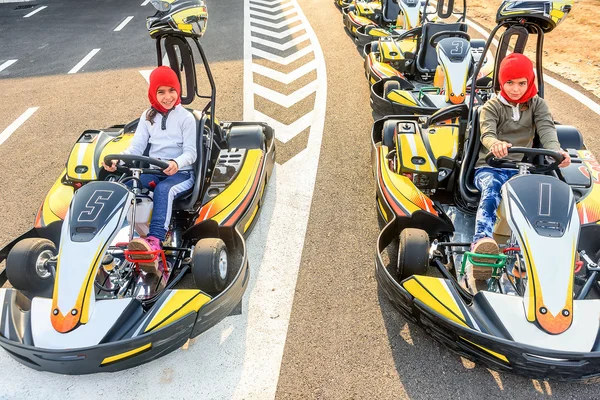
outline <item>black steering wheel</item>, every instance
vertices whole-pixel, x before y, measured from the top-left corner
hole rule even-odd
[[[430,38],[429,43],[431,46],[435,48],[439,42],[440,41],[444,38],[455,37],[462,38],[468,41],[470,41],[470,35],[463,31],[443,31],[433,34]]]
[[[154,166],[158,167],[161,169],[149,168],[140,168],[142,171],[142,173],[160,174],[164,173],[161,171],[169,167],[169,163],[161,160],[145,156],[132,155],[124,154],[109,154],[104,157],[104,163],[108,165],[112,165],[112,160],[119,160],[124,162],[126,168],[127,166],[127,171],[120,171],[123,172],[129,172],[128,168],[136,168],[133,163],[136,162],[147,163]],[[117,170],[122,169],[123,168],[117,165]]]
[[[535,156],[545,156],[550,157],[555,161],[547,165],[538,164],[529,166],[528,169],[531,173],[543,174],[558,169],[560,163],[564,160],[564,156],[556,151],[549,150],[545,149],[535,148],[512,147],[508,149],[508,153],[513,154],[513,153],[531,156],[535,159]],[[498,168],[519,169],[519,165],[521,162],[503,158],[496,158],[491,152],[487,154],[485,161],[488,165],[494,168]]]

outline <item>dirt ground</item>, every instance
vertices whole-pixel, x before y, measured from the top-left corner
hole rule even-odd
[[[556,29],[545,36],[544,45],[544,68],[576,83],[600,98],[600,0],[574,0],[573,8],[567,17]],[[502,0],[483,0],[467,1],[467,16],[490,31],[495,25],[495,18],[496,12]]]

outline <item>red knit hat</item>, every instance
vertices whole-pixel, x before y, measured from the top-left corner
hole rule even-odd
[[[158,88],[161,86],[166,86],[174,88],[177,92],[178,98],[174,106],[175,106],[181,103],[181,92],[180,83],[175,72],[169,66],[159,66],[151,72],[149,80],[148,97],[152,107],[161,113],[166,113],[170,110],[165,109],[158,101],[156,96]]]
[[[499,79],[501,90],[501,95],[506,99],[518,103],[525,103],[537,94],[538,90],[535,84],[535,76],[532,61],[524,55],[519,53],[511,53],[502,60],[499,70]],[[522,78],[527,79],[528,88],[521,98],[515,101],[511,99],[504,91],[504,85],[507,81]]]

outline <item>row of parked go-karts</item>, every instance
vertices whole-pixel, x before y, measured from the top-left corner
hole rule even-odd
[[[487,156],[489,166],[518,169],[518,174],[505,185],[494,231],[502,252],[484,263],[474,260],[470,251],[479,194],[473,183],[474,170],[480,149],[479,108],[500,90],[496,70],[509,51],[523,53],[531,35],[535,40],[526,48],[534,54],[539,95],[544,96],[542,59],[544,35],[554,30],[571,10],[573,0],[503,1],[496,13],[496,26],[485,40],[470,38],[466,21],[466,1],[395,0],[365,1],[334,0],[343,13],[343,24],[363,53],[366,79],[371,87],[370,103],[377,118],[372,129],[371,156],[376,188],[376,205],[382,228],[377,241],[376,276],[382,291],[405,316],[423,326],[433,337],[460,355],[496,370],[515,372],[532,378],[562,380],[591,381],[600,377],[600,168],[576,128],[556,123],[559,141],[573,159],[570,167],[558,169],[562,155],[539,148],[510,148],[510,152],[524,155],[522,163]],[[492,277],[481,287],[474,287],[464,273],[466,263],[492,268]],[[498,33],[499,39],[492,57],[492,42]]]

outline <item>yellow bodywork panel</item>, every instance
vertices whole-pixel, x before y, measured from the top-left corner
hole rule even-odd
[[[459,128],[455,126],[436,125],[428,128],[428,135],[430,147],[436,159],[443,156],[453,159],[456,157],[458,150]]]
[[[397,137],[397,153],[400,157],[399,163],[401,167],[420,172],[436,172],[437,170],[433,160],[431,160],[421,136],[418,132],[414,134],[399,134]],[[414,160],[416,157],[425,160],[425,164],[415,164]]]
[[[499,353],[495,352],[477,344],[462,337],[461,338],[461,339],[483,350],[497,358],[507,363],[509,363],[508,359],[503,355]]]
[[[466,319],[453,296],[450,292],[443,279],[433,277],[421,276],[414,276],[401,284],[414,298],[419,300],[436,312],[444,317],[462,325],[468,327]]]
[[[183,317],[191,312],[198,312],[200,308],[210,301],[210,297],[198,290],[189,290],[175,290],[174,292],[164,304],[162,304],[160,309],[150,322],[144,332],[146,332],[163,327]]]
[[[104,365],[121,360],[140,353],[151,348],[153,344],[149,343],[147,344],[139,347],[123,353],[108,357],[105,358],[101,363],[101,365]]]
[[[396,103],[401,104],[408,106],[417,107],[418,103],[416,99],[410,91],[402,90],[393,90],[388,94],[387,99]]]

